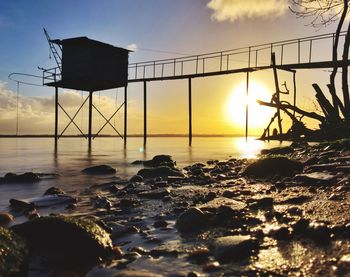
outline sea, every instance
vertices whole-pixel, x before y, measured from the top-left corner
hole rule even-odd
[[[178,167],[182,168],[190,164],[212,160],[224,160],[232,158],[254,158],[264,149],[281,146],[287,146],[291,142],[280,142],[276,141],[264,142],[252,137],[247,138],[241,137],[193,137],[192,146],[188,146],[188,137],[150,137],[147,141],[147,147],[143,147],[143,138],[136,137],[128,138],[126,145],[120,138],[108,137],[102,137],[93,140],[91,149],[84,138],[61,138],[56,148],[53,138],[0,138],[0,178],[9,172],[18,173],[30,172],[43,173],[55,173],[60,175],[56,178],[48,178],[34,184],[22,183],[0,184],[0,212],[5,212],[9,210],[9,199],[13,198],[24,200],[40,196],[50,187],[54,186],[59,187],[68,193],[75,194],[93,185],[111,181],[110,176],[88,176],[81,173],[84,168],[97,165],[108,164],[117,169],[116,178],[131,178],[141,167],[130,164],[136,160],[146,160],[160,154],[170,154],[176,162]]]

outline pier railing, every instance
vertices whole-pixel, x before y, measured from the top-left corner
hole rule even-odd
[[[222,51],[169,59],[165,59],[134,63],[129,64],[129,81],[137,81],[186,76],[195,76],[217,72],[226,72],[241,68],[256,68],[265,67],[270,65],[271,53],[275,51],[277,65],[300,64],[305,64],[315,62],[331,61],[332,48],[335,38],[335,33],[325,34],[262,44]],[[346,31],[340,33],[341,38],[345,37]],[[322,50],[315,53],[314,49]]]

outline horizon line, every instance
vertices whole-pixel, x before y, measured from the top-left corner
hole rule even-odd
[[[26,137],[28,138],[33,137],[48,137],[52,138],[56,137],[52,134],[22,134],[18,135],[14,134],[0,134],[0,138],[5,138]],[[217,134],[213,133],[215,134],[193,134],[192,137],[243,137],[246,135],[242,134]],[[186,134],[166,134],[159,133],[161,134],[148,134],[147,137],[187,137],[190,135]],[[64,135],[61,137],[74,138],[85,138],[81,135]],[[141,134],[129,134],[131,135],[127,135],[127,137],[142,137],[145,135]],[[97,137],[106,137],[104,138],[113,137],[120,137],[117,135],[100,135]],[[258,135],[252,134],[251,137],[258,137]]]

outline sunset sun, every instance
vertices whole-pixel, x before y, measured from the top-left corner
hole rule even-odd
[[[249,128],[263,128],[265,124],[269,121],[273,111],[265,107],[259,105],[255,100],[261,100],[269,102],[271,98],[271,94],[266,87],[262,84],[256,81],[251,81],[249,85],[249,95],[248,99],[249,111]],[[245,82],[243,82],[233,88],[230,94],[226,103],[226,107],[225,111],[227,120],[238,126],[242,127],[245,126],[246,121],[245,117],[246,111],[246,86]]]

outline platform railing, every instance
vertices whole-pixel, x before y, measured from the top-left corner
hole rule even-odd
[[[59,68],[60,67],[53,67],[55,68],[44,69],[42,73],[43,83],[43,85],[47,85],[45,84],[56,82],[61,80],[61,72]]]

